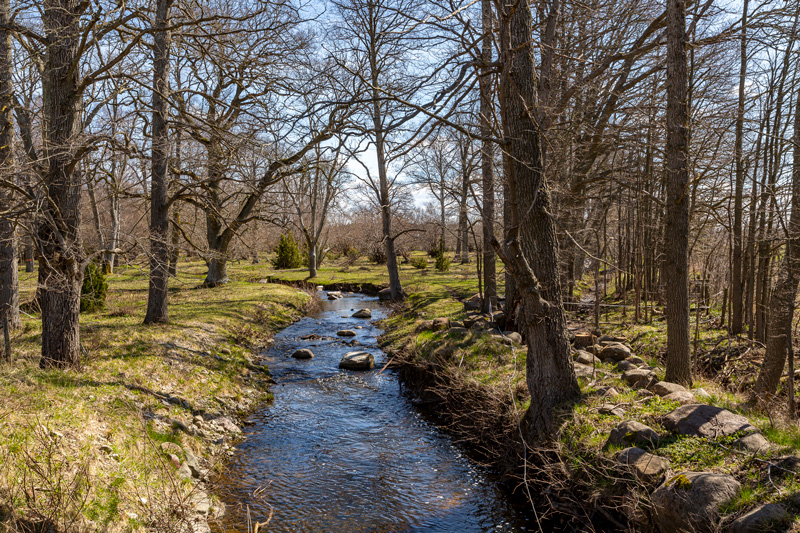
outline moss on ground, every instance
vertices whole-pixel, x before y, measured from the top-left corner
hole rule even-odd
[[[147,294],[147,268],[121,267],[110,277],[106,310],[81,316],[81,337],[84,353],[81,370],[39,370],[41,322],[29,305],[24,305],[23,326],[12,334],[13,362],[0,365],[0,440],[0,500],[10,507],[6,511],[18,522],[47,522],[60,531],[134,531],[145,528],[168,532],[191,513],[197,486],[176,476],[175,468],[158,447],[164,442],[173,442],[195,452],[203,465],[219,469],[230,441],[213,443],[190,429],[193,417],[238,416],[269,398],[268,373],[253,365],[254,350],[267,344],[272,334],[300,316],[312,301],[310,294],[287,286],[258,283],[243,265],[231,265],[232,283],[212,289],[198,288],[206,272],[203,263],[181,263],[178,276],[170,280],[169,325],[143,326]],[[35,274],[21,273],[21,301],[30,302],[35,291]]]

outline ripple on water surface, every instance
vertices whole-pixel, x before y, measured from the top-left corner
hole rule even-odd
[[[385,316],[376,299],[358,296],[323,302],[322,311],[281,331],[266,356],[277,385],[273,386],[274,403],[252,417],[253,424],[219,482],[229,511],[218,529],[225,532],[246,531],[244,509],[249,508],[253,521],[264,520],[273,512],[268,531],[339,531],[346,532],[445,531],[524,531],[527,517],[505,501],[505,494],[437,428],[423,419],[401,392],[396,376],[389,370],[381,371],[386,359],[375,343],[380,331],[369,321],[349,318],[352,309],[373,308],[373,321]],[[377,368],[368,372],[339,371],[338,364],[344,352],[368,349],[375,357]],[[362,345],[352,348],[336,337],[336,330],[356,328],[356,338]],[[299,347],[309,347],[316,353],[314,359],[299,361],[288,356]],[[320,335],[323,339],[301,340],[309,334]],[[262,488],[259,498],[252,494]]]

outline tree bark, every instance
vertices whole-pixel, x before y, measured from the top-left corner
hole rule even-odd
[[[742,332],[743,322],[742,239],[744,173],[743,148],[743,133],[745,98],[745,87],[747,67],[747,43],[746,38],[747,30],[748,0],[744,0],[743,7],[740,47],[740,64],[737,112],[735,130],[735,145],[734,149],[735,169],[733,239],[731,283],[731,311],[730,330],[732,334],[738,334]]]
[[[481,310],[485,313],[490,313],[497,302],[496,261],[495,251],[490,243],[494,233],[495,209],[494,160],[494,144],[488,140],[492,135],[493,115],[493,107],[491,66],[493,53],[492,47],[493,37],[493,16],[491,0],[482,0],[482,61],[481,74],[479,82],[480,100],[480,132],[483,139],[481,147],[482,201],[483,251],[483,279],[484,291]]]
[[[800,100],[797,100],[795,112],[791,210],[789,224],[786,230],[787,236],[786,251],[777,283],[771,296],[769,306],[772,315],[767,328],[766,349],[765,354],[755,387],[756,398],[767,401],[777,390],[784,367],[791,339],[792,321],[795,309],[795,300],[800,279],[800,149],[797,144],[800,140]],[[800,93],[795,97],[800,99]]]
[[[663,269],[665,285],[667,287],[665,311],[667,326],[666,381],[689,385],[692,381],[689,339],[688,239],[689,235],[688,152],[689,132],[688,128],[686,27],[685,22],[685,4],[683,0],[668,0],[667,7],[667,117],[666,182],[665,254]]]
[[[47,162],[44,183],[47,200],[43,205],[38,235],[39,245],[39,273],[42,314],[42,344],[41,367],[80,367],[79,307],[85,257],[81,233],[81,195],[82,175],[77,171],[75,150],[81,132],[82,92],[80,87],[78,66],[82,15],[88,4],[74,0],[49,0],[44,3],[42,17],[47,42],[42,82],[45,143],[44,157]]]
[[[10,0],[0,0],[0,177],[13,181],[15,172],[13,146],[14,140],[13,117],[13,69],[11,31],[3,28],[9,24],[11,11]],[[17,240],[14,220],[4,212],[12,208],[14,196],[11,190],[0,189],[0,325],[6,320],[9,328],[16,328],[20,326],[18,283],[18,259]]]
[[[148,302],[144,324],[168,323],[168,290],[170,253],[169,246],[168,161],[170,151],[168,126],[169,70],[171,33],[168,28],[169,22],[169,12],[173,0],[158,0],[156,7],[154,46],[154,59],[152,139],[151,209],[150,232],[150,268]]]
[[[510,242],[502,250],[495,239],[495,248],[502,251],[501,258],[512,274],[523,303],[522,324],[528,348],[526,367],[527,384],[532,400],[526,416],[525,433],[529,444],[549,440],[557,429],[554,407],[576,400],[581,394],[573,369],[558,271],[558,247],[554,222],[550,213],[551,199],[544,175],[539,132],[536,122],[536,91],[531,8],[529,0],[503,7],[500,14],[501,60],[500,102],[506,148],[508,152],[508,174],[507,178],[509,209],[512,221]]]

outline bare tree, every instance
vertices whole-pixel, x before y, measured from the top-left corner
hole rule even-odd
[[[526,436],[532,443],[550,439],[558,426],[554,417],[554,407],[579,398],[580,391],[573,369],[558,271],[558,246],[554,221],[552,217],[550,193],[544,177],[540,135],[536,122],[537,92],[533,47],[531,6],[528,0],[523,0],[513,5],[497,4],[500,35],[500,59],[503,69],[500,75],[500,104],[505,142],[508,158],[507,188],[511,229],[502,246],[494,239],[494,245],[506,267],[512,274],[522,302],[524,318],[521,322],[528,348],[526,378],[532,401],[526,416]]]
[[[687,69],[685,6],[683,0],[670,0],[667,5],[667,123],[666,168],[666,192],[665,243],[663,272],[666,288],[667,347],[666,364],[666,380],[690,386],[692,379],[689,346],[689,298],[688,275],[689,207],[689,179],[688,156],[689,141],[687,95],[688,80]]]
[[[14,328],[20,326],[18,280],[18,258],[17,239],[14,218],[12,211],[14,207],[13,188],[0,185],[0,329],[5,325]],[[9,27],[11,14],[10,0],[0,0],[0,180],[4,182],[15,182],[13,110],[13,68],[11,31]]]
[[[157,0],[154,27],[155,31],[153,51],[154,61],[153,85],[152,150],[152,164],[150,202],[150,269],[148,301],[144,324],[168,322],[169,241],[168,164],[170,148],[168,120],[170,91],[169,76],[171,33],[169,29],[172,0]]]

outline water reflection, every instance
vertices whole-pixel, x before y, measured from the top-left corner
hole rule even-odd
[[[388,369],[381,371],[387,360],[375,342],[380,331],[367,320],[350,318],[352,311],[362,308],[373,309],[373,321],[386,315],[376,299],[352,295],[335,301],[325,301],[319,314],[304,319],[280,333],[266,356],[275,381],[273,405],[256,414],[221,482],[228,510],[219,532],[245,531],[243,509],[249,507],[253,521],[259,521],[274,513],[268,531],[346,531],[350,532],[443,531],[524,531],[526,518],[505,501],[505,495],[439,429],[424,420],[401,393],[396,376]],[[368,372],[339,371],[338,363],[345,352],[364,349],[374,353],[377,368]],[[359,346],[350,347],[335,335],[340,329],[354,329]],[[315,358],[299,362],[289,356],[296,348],[311,348]],[[264,486],[261,498],[253,497],[253,491]],[[323,339],[301,339],[313,333]]]

